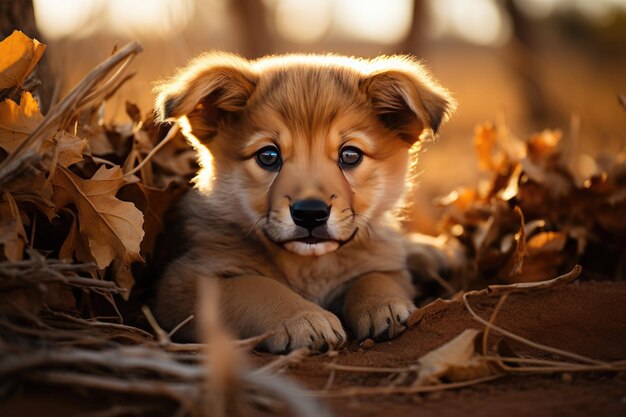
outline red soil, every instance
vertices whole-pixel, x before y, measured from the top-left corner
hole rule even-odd
[[[533,375],[514,375],[456,390],[417,395],[396,395],[340,398],[325,400],[335,416],[374,416],[397,417],[417,416],[452,417],[468,415],[475,416],[626,416],[626,373],[603,372],[598,373]],[[626,282],[589,282],[570,284],[564,287],[510,295],[496,318],[495,324],[531,340],[600,360],[613,361],[626,359]],[[398,339],[365,349],[354,343],[339,352],[337,356],[321,355],[307,358],[289,368],[285,373],[313,391],[325,387],[330,372],[325,366],[331,362],[348,365],[396,367],[414,364],[420,356],[440,346],[468,328],[482,328],[465,309],[461,302],[453,302],[444,309],[426,316]],[[133,415],[132,398],[124,405],[104,394],[95,398],[83,391],[35,386],[0,401],[0,416],[73,416],[117,406],[117,412],[127,408],[129,415]],[[390,386],[389,375],[337,371],[332,386],[335,390],[357,386]],[[478,314],[488,319],[499,297],[478,296],[471,299],[471,304]],[[543,353],[511,340],[507,345],[518,355],[558,359],[555,355]],[[274,355],[255,353],[250,356],[253,365],[261,365],[276,359]],[[175,410],[170,403],[155,400],[155,415],[162,415],[157,410]],[[269,415],[260,411],[254,415],[265,416]]]
[[[411,396],[404,395],[342,398],[330,400],[331,409],[338,416],[403,416],[411,415],[444,417],[464,415],[489,416],[626,416],[626,374],[609,372],[566,375],[516,375],[458,390]],[[626,358],[626,282],[586,282],[553,289],[510,295],[497,316],[495,324],[526,338],[547,345],[601,360],[612,361]],[[369,366],[404,366],[415,363],[420,356],[440,346],[468,328],[483,328],[468,314],[461,301],[450,305],[446,309],[427,316],[396,340],[375,345],[367,351],[354,344],[340,352],[336,359],[338,364]],[[332,360],[326,356],[317,356],[292,366],[288,373],[311,389],[321,389],[326,384],[330,371],[324,366]],[[359,385],[389,385],[389,376],[384,374],[357,374],[349,372],[337,372],[332,386],[336,389]],[[488,319],[499,297],[480,296],[471,299],[471,306],[483,317]],[[513,341],[507,343],[516,354],[556,359],[554,355],[539,352]],[[263,354],[256,359],[262,363],[268,360]]]

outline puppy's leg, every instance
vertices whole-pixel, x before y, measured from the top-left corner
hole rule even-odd
[[[272,331],[276,333],[264,342],[262,347],[272,352],[284,352],[303,347],[321,351],[342,345],[347,338],[340,321],[334,314],[303,298],[278,281],[260,276],[242,276],[233,278],[220,279],[220,302],[225,323],[242,337],[249,337]]]
[[[443,236],[435,237],[414,233],[408,235],[405,241],[407,256],[407,263],[409,271],[417,281],[422,280],[440,282],[458,277],[467,267],[468,260],[461,244],[456,238]]]
[[[386,340],[394,338],[403,332],[406,328],[406,320],[415,307],[412,301],[413,291],[408,272],[404,271],[386,273],[376,272],[367,274],[356,279],[346,293],[343,308],[343,314],[346,322],[355,336],[359,340],[369,337],[379,340]]]

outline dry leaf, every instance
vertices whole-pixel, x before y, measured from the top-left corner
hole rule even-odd
[[[10,88],[21,85],[33,70],[43,54],[46,46],[36,40],[32,40],[27,36],[21,32],[16,30],[9,36],[0,43],[0,89]]]
[[[559,146],[561,142],[562,134],[559,130],[549,130],[547,129],[539,133],[532,135],[527,146],[529,159],[536,164],[545,165],[549,163],[552,164],[558,162]]]
[[[30,92],[24,92],[21,97],[19,105],[9,98],[0,103],[0,146],[10,154],[17,148],[28,135],[34,131],[43,119],[43,116],[40,111],[38,103],[33,97]]]
[[[483,124],[485,125],[480,125],[475,128],[474,142],[478,158],[479,165],[481,169],[489,171],[498,172],[505,164],[505,154],[496,148],[497,134],[496,127],[492,124]]]
[[[134,278],[129,266],[124,265],[124,263],[116,259],[111,265],[111,271],[113,275],[115,282],[122,288],[126,289],[126,291],[121,293],[122,298],[126,301],[130,300],[129,299],[131,290],[134,286],[135,282]]]
[[[88,142],[88,147],[91,154],[100,156],[114,154],[114,149],[103,127],[98,125],[84,125],[79,127],[78,134],[87,138]]]
[[[494,374],[494,370],[487,361],[476,352],[476,337],[483,332],[475,329],[467,329],[450,341],[442,346],[426,354],[420,358],[418,362],[420,366],[416,385],[431,385],[440,383],[444,379],[452,382],[465,381],[485,377]]]
[[[563,250],[567,240],[567,233],[563,232],[542,232],[533,236],[528,240],[527,244],[529,251],[553,251],[557,252]]]
[[[135,125],[139,124],[142,120],[141,119],[141,112],[139,108],[136,104],[126,100],[125,105],[127,115],[131,118],[131,119]]]
[[[508,274],[509,277],[521,274],[524,263],[524,259],[527,254],[526,240],[524,224],[524,217],[521,209],[517,205],[514,210],[515,214],[519,217],[519,229],[513,236],[513,242],[514,246],[511,251],[511,256],[507,264]]]
[[[77,239],[78,230],[76,218],[74,214],[71,210],[65,210],[72,216],[72,222],[68,234],[65,239],[59,251],[58,258],[71,260],[73,257],[74,249],[76,245]]]
[[[119,196],[126,201],[131,201],[144,215],[144,219],[143,228],[145,232],[144,238],[141,244],[141,250],[143,254],[150,254],[153,250],[158,234],[163,229],[163,221],[165,212],[171,207],[174,202],[178,200],[185,189],[181,184],[172,182],[164,189],[159,189],[147,186],[142,183],[135,183],[127,185],[120,190]]]
[[[57,215],[57,209],[52,200],[53,188],[42,171],[22,182],[14,185],[17,187],[11,190],[12,194],[17,202],[21,204],[27,202],[32,204],[51,221]]]
[[[59,209],[73,203],[77,207],[80,232],[87,238],[89,249],[99,268],[103,268],[109,265],[113,259],[120,258],[126,266],[135,261],[142,261],[139,253],[141,241],[144,235],[142,227],[143,221],[143,215],[132,203],[120,201],[115,195],[119,188],[125,184],[121,169],[117,167],[108,169],[103,165],[90,180],[83,180],[67,169],[58,166],[52,179],[55,191],[54,200]]]
[[[27,241],[27,236],[16,204],[10,194],[5,193],[4,197],[4,201],[0,202],[0,246],[2,244],[4,256],[7,260],[16,262],[22,260],[25,245]]]
[[[68,167],[83,160],[83,152],[87,146],[87,142],[85,139],[81,139],[64,131],[56,133],[55,140],[57,146],[58,158],[58,164],[63,167]]]
[[[125,160],[122,168],[125,173],[129,172],[145,158],[152,148],[152,143],[146,132],[142,130],[140,130],[134,133],[132,148]],[[145,185],[152,186],[154,182],[153,177],[152,162],[150,159],[140,170],[142,180]]]
[[[76,310],[76,301],[70,287],[59,284],[46,284],[42,299],[42,303],[47,307],[59,311],[72,312]]]

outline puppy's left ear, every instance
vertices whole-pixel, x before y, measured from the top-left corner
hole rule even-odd
[[[424,131],[436,134],[442,122],[446,120],[454,110],[456,105],[449,92],[435,81],[419,63],[409,58],[403,57],[390,57],[372,63],[378,68],[361,80],[361,88],[369,100],[373,109],[385,127],[397,134],[403,140],[411,144],[417,142]]]
[[[212,52],[201,56],[192,61],[189,65],[183,68],[171,79],[163,82],[154,89],[157,94],[155,106],[156,114],[156,120],[160,122],[177,119],[183,116],[187,116],[193,133],[202,143],[208,143],[216,134],[219,130],[229,125],[245,108],[256,86],[257,78],[248,61],[236,55],[222,52]]]

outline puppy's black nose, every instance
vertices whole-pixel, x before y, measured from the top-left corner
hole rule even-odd
[[[295,202],[290,208],[291,217],[296,225],[303,227],[311,231],[315,228],[326,223],[330,215],[331,207],[321,200],[311,199],[306,199]]]

